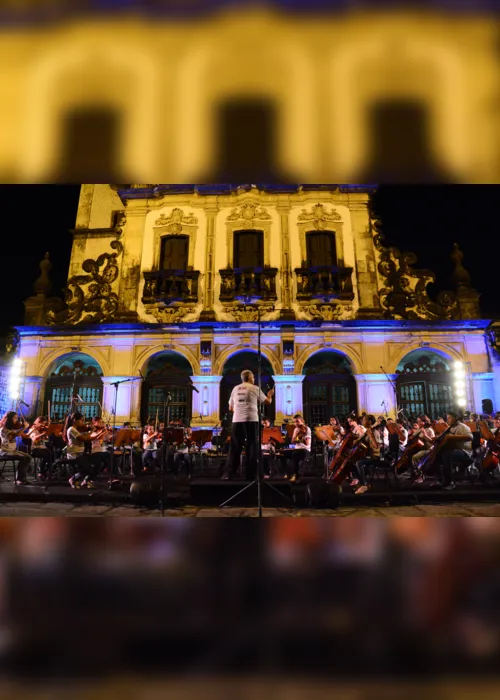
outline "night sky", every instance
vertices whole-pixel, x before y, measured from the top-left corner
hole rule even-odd
[[[498,205],[500,201],[500,186],[393,186],[383,185],[375,195],[374,205],[384,224],[385,244],[412,251],[418,255],[417,267],[431,269],[437,274],[437,283],[428,288],[432,297],[442,289],[451,289],[453,265],[450,258],[453,242],[457,241],[465,252],[464,266],[471,272],[473,285],[481,294],[482,315],[487,318],[500,317],[500,310],[497,301],[500,276],[500,227],[498,223]],[[23,300],[33,294],[32,285],[39,274],[38,264],[46,251],[50,252],[53,268],[51,275],[54,286],[51,294],[60,295],[66,281],[73,237],[69,232],[75,225],[79,193],[79,185],[31,185],[27,186],[3,185],[0,189],[0,207],[4,220],[2,235],[2,273],[0,277],[0,291],[3,302],[0,311],[0,333],[7,331],[10,326],[23,324],[24,311]]]

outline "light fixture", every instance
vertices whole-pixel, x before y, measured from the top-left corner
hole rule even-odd
[[[9,382],[8,389],[10,398],[14,401],[18,400],[20,398],[21,376],[22,361],[18,358],[15,358],[12,363],[10,371]]]
[[[465,397],[461,398],[458,398],[457,401],[457,405],[460,407],[464,407],[467,405],[467,401]]]
[[[453,365],[455,371],[456,370],[463,369],[463,363],[459,361],[455,361]]]

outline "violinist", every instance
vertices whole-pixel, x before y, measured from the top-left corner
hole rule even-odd
[[[425,415],[421,415],[417,417],[416,428],[413,434],[413,437],[419,436],[424,443],[425,449],[418,452],[413,456],[411,474],[415,477],[415,483],[421,484],[426,480],[422,470],[419,469],[419,464],[432,447],[436,435],[431,425],[430,419]]]
[[[75,460],[75,474],[69,479],[69,483],[72,488],[80,488],[81,486],[90,488],[94,487],[91,479],[92,465],[90,454],[85,454],[85,448],[91,441],[91,434],[85,431],[86,425],[80,412],[75,412],[67,417],[63,431],[63,437],[67,443],[66,453],[68,460]]]
[[[46,478],[51,461],[53,457],[53,453],[47,445],[49,421],[48,417],[37,417],[30,429],[28,430],[27,435],[31,440],[31,456],[40,459],[38,473],[38,478],[42,479]]]
[[[388,442],[387,428],[385,426],[385,421],[378,423],[373,415],[364,415],[362,419],[362,425],[365,429],[365,435],[359,439],[367,442],[369,449],[369,455],[365,458],[358,461],[355,466],[356,477],[351,481],[350,485],[357,488],[354,495],[360,495],[366,492],[369,488],[366,482],[366,468],[379,464],[381,458],[385,453]]]
[[[16,463],[16,470],[15,481],[16,485],[27,484],[26,473],[32,462],[32,457],[28,454],[17,450],[16,438],[27,428],[24,420],[23,423],[15,411],[8,411],[0,421],[0,456],[12,458]]]
[[[179,445],[178,445],[173,458],[173,467],[174,475],[177,476],[181,465],[185,465],[186,472],[186,476],[190,479],[192,475],[194,467],[195,455],[189,451],[189,447],[193,440],[192,431],[190,427],[184,428],[183,442]]]
[[[347,418],[350,430],[358,439],[364,436],[366,432],[366,429],[363,424],[358,422],[354,416],[350,416]]]
[[[150,467],[157,460],[158,444],[161,433],[155,429],[153,425],[150,424],[146,426],[142,441],[143,447],[143,453],[142,457],[144,469],[148,471]]]
[[[111,453],[108,452],[106,443],[110,441],[112,437],[112,433],[108,426],[105,426],[101,418],[96,417],[92,419],[91,442],[92,449],[91,452],[92,463],[96,469],[110,468],[111,464]]]
[[[271,461],[273,456],[275,452],[275,446],[271,440],[265,443],[262,440],[261,444],[262,460],[264,479],[269,479],[271,474]],[[265,417],[262,421],[262,426],[263,430],[273,427],[269,418]]]
[[[306,425],[302,416],[297,413],[294,417],[295,428],[292,436],[291,443],[294,447],[291,460],[292,464],[292,469],[290,482],[295,482],[297,479],[300,465],[311,451],[312,434],[310,428]]]

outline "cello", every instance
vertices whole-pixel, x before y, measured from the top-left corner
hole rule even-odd
[[[435,439],[433,446],[429,451],[423,458],[418,467],[422,472],[425,466],[427,468],[433,465],[437,457],[445,443],[450,430],[454,426],[449,426]]]
[[[404,451],[394,465],[396,472],[407,469],[411,464],[411,460],[414,455],[425,448],[424,438],[420,436],[423,428],[419,428],[410,439]]]

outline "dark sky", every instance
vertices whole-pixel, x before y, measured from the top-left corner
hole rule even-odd
[[[451,288],[452,263],[450,257],[454,240],[459,242],[465,254],[464,266],[471,272],[473,285],[482,293],[481,304],[484,317],[494,317],[500,315],[497,301],[500,278],[500,232],[498,209],[500,202],[500,186],[393,186],[383,185],[375,195],[375,205],[384,223],[385,243],[416,252],[418,256],[417,266],[433,270],[437,276],[437,283],[430,290],[432,296],[442,289]],[[74,228],[79,194],[79,186],[61,185],[31,185],[27,186],[3,185],[0,189],[0,208],[4,221],[2,236],[2,273],[0,277],[0,297],[3,301],[0,311],[0,333],[5,332],[11,325],[23,323],[23,300],[32,294],[32,284],[39,274],[38,264],[46,251],[50,252],[53,268],[51,275],[54,284],[53,293],[59,295],[66,281],[72,241],[69,229]]]

